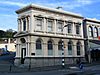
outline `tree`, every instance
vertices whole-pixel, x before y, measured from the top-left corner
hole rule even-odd
[[[6,38],[13,38],[13,37],[17,32],[11,29],[10,29],[6,31]]]
[[[5,38],[13,38],[13,36],[18,32],[11,29],[10,29],[6,31],[0,30],[0,39]]]
[[[0,30],[0,38],[4,38],[6,34],[6,32],[2,30]]]

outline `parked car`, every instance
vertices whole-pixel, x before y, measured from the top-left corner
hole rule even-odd
[[[9,51],[4,48],[0,48],[0,55],[9,55],[11,53]]]

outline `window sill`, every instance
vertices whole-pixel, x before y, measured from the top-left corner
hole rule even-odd
[[[74,36],[82,37],[82,35],[78,34],[77,34]]]
[[[55,33],[57,34],[64,35],[64,33],[60,32]]]
[[[34,30],[34,32],[39,32],[44,33],[44,31],[40,30]]]
[[[54,32],[45,32],[47,33],[54,34]]]
[[[75,36],[71,33],[67,33],[66,35],[73,36]]]

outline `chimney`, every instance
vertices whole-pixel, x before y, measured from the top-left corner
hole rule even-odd
[[[62,10],[62,8],[63,7],[60,6],[56,7],[56,9]]]

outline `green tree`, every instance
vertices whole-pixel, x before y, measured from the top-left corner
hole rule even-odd
[[[6,32],[2,30],[0,30],[0,38],[4,38],[6,34]]]
[[[13,37],[17,32],[11,29],[10,29],[6,31],[6,38],[13,38]]]

